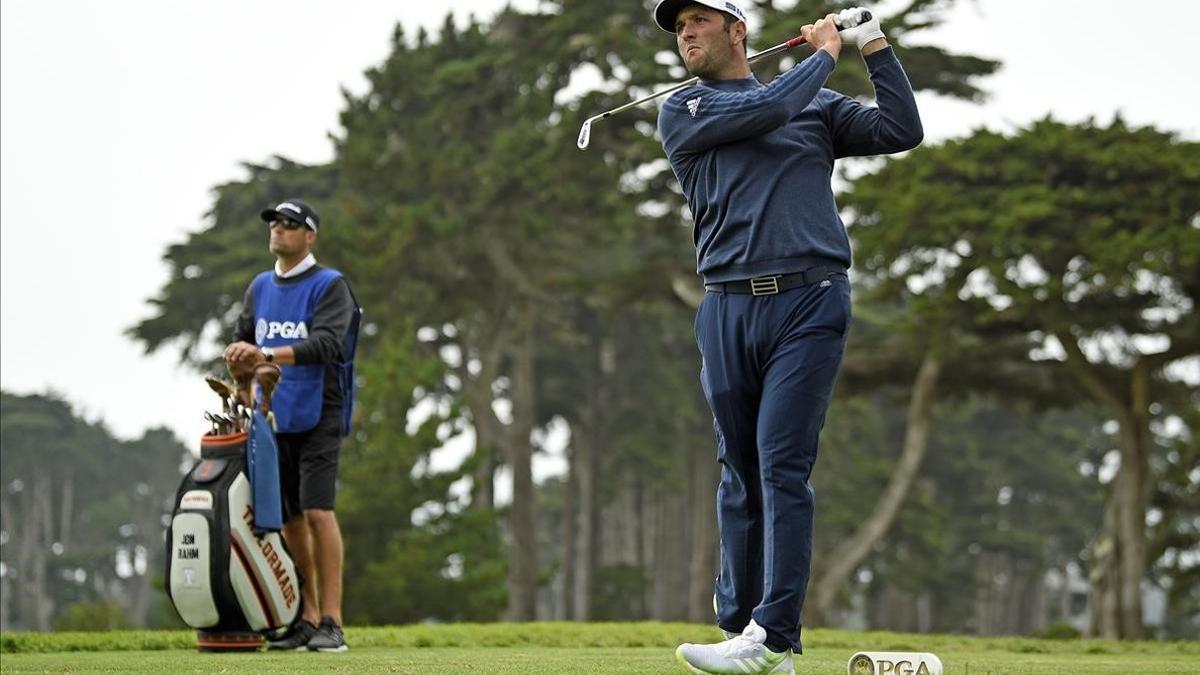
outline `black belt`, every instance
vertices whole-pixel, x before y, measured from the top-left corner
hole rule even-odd
[[[815,267],[800,272],[719,283],[706,284],[705,289],[712,292],[723,293],[761,295],[774,295],[780,292],[826,279],[832,274],[840,273],[845,274],[846,270],[839,267]]]

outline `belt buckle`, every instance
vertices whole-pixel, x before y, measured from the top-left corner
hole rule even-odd
[[[751,294],[754,296],[773,295],[779,293],[779,276],[771,276],[769,277],[750,278]]]

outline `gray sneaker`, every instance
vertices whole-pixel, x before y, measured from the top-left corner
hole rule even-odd
[[[310,640],[318,631],[318,627],[305,619],[297,618],[280,638],[268,641],[267,645],[269,650],[306,650]]]
[[[347,651],[348,647],[345,642],[341,626],[334,622],[330,616],[323,616],[314,636],[308,641],[307,646],[308,650],[330,653],[338,653]]]

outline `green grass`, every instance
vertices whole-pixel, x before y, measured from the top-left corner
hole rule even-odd
[[[7,633],[0,636],[0,673],[90,672],[359,673],[367,672],[429,674],[470,672],[506,674],[575,673],[683,673],[672,657],[673,646],[683,641],[704,642],[720,638],[711,626],[675,623],[536,623],[532,624],[461,624],[347,628],[347,638],[352,650],[344,654],[200,654],[194,651],[194,633],[187,631],[80,633]],[[936,652],[945,665],[945,675],[1053,675],[1200,674],[1200,643],[1115,642],[1092,640],[1053,641],[1023,638],[973,638],[957,636],[814,630],[805,632],[806,653],[797,659],[798,673],[845,674],[847,661],[856,650]]]

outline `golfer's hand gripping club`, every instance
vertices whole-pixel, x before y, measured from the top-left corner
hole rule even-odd
[[[845,40],[853,40],[860,51],[871,41],[885,37],[880,24],[878,17],[873,17],[870,12],[864,11],[856,8],[841,12],[838,18],[841,22],[839,30],[847,31],[843,38]],[[841,16],[847,12],[853,13],[850,17],[845,18]]]
[[[577,147],[581,150],[586,150],[590,142],[591,123],[614,115],[660,97],[693,85],[700,81],[700,77],[694,77],[670,87],[602,113],[586,119],[581,127],[577,141]],[[871,27],[863,25],[873,21],[872,12],[859,8],[850,8],[839,13],[834,22],[839,31],[862,26],[867,30]],[[797,36],[787,41],[755,54],[747,59],[751,63],[761,59],[793,48],[808,42],[803,36]],[[859,40],[864,35],[870,34],[872,39],[883,36],[881,30],[877,36],[869,31],[860,31]],[[874,22],[874,27],[878,32],[878,22]]]

